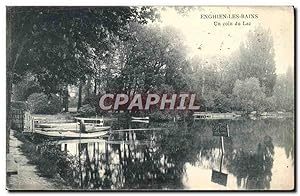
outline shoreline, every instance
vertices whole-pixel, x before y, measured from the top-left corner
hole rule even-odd
[[[31,163],[30,159],[22,152],[21,146],[25,143],[18,139],[15,135],[16,130],[11,130],[10,135],[10,144],[9,142],[10,154],[13,156],[15,161],[16,161],[18,173],[13,175],[7,176],[6,188],[8,191],[29,190],[65,190],[70,188],[56,182],[56,180],[51,180],[47,178],[40,175],[38,170],[35,165]]]

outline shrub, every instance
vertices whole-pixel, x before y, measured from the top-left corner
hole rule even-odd
[[[95,95],[96,94],[92,94],[90,95],[85,97],[82,103],[84,105],[88,104],[92,106],[96,106],[98,104],[99,100],[99,96]]]
[[[157,110],[158,111],[154,111],[149,114],[150,119],[153,121],[164,121],[173,120],[174,116],[175,115],[170,112]]]
[[[249,111],[247,112],[256,111],[265,111],[266,108],[264,108],[266,97],[262,87],[260,87],[259,80],[256,78],[251,77],[253,78],[248,78],[243,81],[239,80],[236,81],[234,85],[233,91],[233,95],[237,98],[237,102],[239,106],[241,106],[244,111]]]
[[[96,115],[96,110],[94,106],[93,108],[90,104],[86,104],[84,105],[79,109],[80,115],[81,116],[88,117]]]
[[[15,109],[27,110],[28,108],[28,104],[26,102],[20,101],[12,101],[11,103],[11,107]]]
[[[49,96],[43,93],[34,93],[30,95],[27,100],[29,108],[32,113],[39,114],[55,114],[60,112],[61,110],[61,106],[59,98],[56,95],[52,94]]]
[[[13,85],[12,92],[12,99],[18,101],[26,101],[30,94],[34,93],[41,92],[41,88],[35,80],[35,77],[31,74],[28,73],[17,83]]]

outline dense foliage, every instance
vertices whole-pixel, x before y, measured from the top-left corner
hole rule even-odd
[[[32,113],[39,114],[55,114],[60,112],[61,110],[61,104],[59,98],[55,95],[51,94],[50,97],[43,93],[33,93],[28,97],[27,101],[29,108],[29,109]]]
[[[227,112],[239,110],[249,112],[254,111],[292,111],[294,107],[294,90],[293,72],[291,67],[286,75],[276,75],[275,70],[273,39],[271,33],[260,26],[249,32],[245,41],[241,43],[239,49],[227,57],[216,55],[212,57],[189,57],[184,38],[180,31],[172,27],[160,27],[149,23],[159,17],[157,10],[151,7],[108,7],[94,8],[28,7],[24,8],[8,8],[8,37],[11,41],[8,46],[11,54],[7,72],[12,74],[8,81],[14,82],[13,95],[14,100],[25,101],[31,93],[57,94],[62,102],[63,108],[68,111],[69,101],[72,108],[77,103],[78,111],[84,103],[95,109],[94,104],[89,101],[95,102],[95,98],[98,94],[109,93],[125,93],[129,95],[134,93],[165,92],[173,93],[188,92],[196,93],[201,106],[200,110],[205,111]],[[76,92],[74,96],[70,98],[70,92],[73,88]]]

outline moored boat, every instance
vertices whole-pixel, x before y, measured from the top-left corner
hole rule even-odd
[[[104,136],[107,134],[108,134],[109,131],[102,131],[86,133],[77,132],[69,131],[51,131],[35,130],[34,134],[35,133],[41,135],[50,137],[67,138],[96,138]]]
[[[130,117],[132,118],[131,122],[142,123],[149,123],[150,121],[149,122],[149,117]]]
[[[78,126],[73,126],[67,127],[69,126],[61,127],[50,127],[36,128],[36,130],[47,131],[58,131],[63,132],[67,131],[80,132],[80,126],[76,125]],[[86,126],[86,127],[85,131],[88,132],[95,132],[109,130],[110,128],[110,126],[97,127],[91,126]]]
[[[75,118],[76,122],[54,123],[37,123],[35,126],[35,130],[32,132],[34,133],[42,135],[51,137],[72,138],[95,138],[100,137],[106,135],[109,131],[111,127],[109,126],[103,126],[104,124],[103,118],[99,119],[100,118]]]

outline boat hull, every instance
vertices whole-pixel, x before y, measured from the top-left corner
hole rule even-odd
[[[66,131],[76,132],[80,132],[80,127],[78,126],[57,126],[55,127],[51,127],[35,128],[38,130],[45,131],[49,132],[47,131],[67,132]],[[87,126],[86,129],[87,132],[94,132],[105,131],[110,129],[110,126],[95,127],[93,126]]]
[[[109,131],[102,131],[98,132],[84,133],[68,131],[63,131],[65,132],[59,131],[51,131],[35,130],[35,132],[33,133],[37,134],[50,137],[65,138],[95,138],[102,137],[108,134]]]

